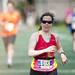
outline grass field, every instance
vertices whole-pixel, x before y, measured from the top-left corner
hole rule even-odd
[[[36,31],[35,30],[34,28],[34,31],[31,27],[29,30],[29,28],[25,31],[21,31],[17,37],[15,45],[15,52],[13,62],[13,66],[10,68],[7,67],[6,63],[5,52],[3,44],[2,39],[0,39],[0,75],[29,75],[30,64],[31,62],[31,56],[30,58],[27,54],[28,42],[30,35],[31,37],[32,32]],[[57,54],[56,53],[56,57],[58,64],[58,74],[61,75],[75,75],[75,54],[72,49],[72,38],[69,32],[65,30],[67,29],[63,26],[61,25],[59,26],[54,26],[53,28],[53,32],[57,33],[61,39],[62,41],[62,45],[65,52],[68,58],[68,60],[67,64],[63,65],[64,64],[61,64],[60,60]]]

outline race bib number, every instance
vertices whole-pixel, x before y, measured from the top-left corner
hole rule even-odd
[[[52,67],[53,62],[52,58],[51,60],[38,60],[38,64],[39,68],[44,69],[48,69]]]
[[[14,29],[14,24],[12,23],[8,23],[5,25],[5,29],[10,32]]]

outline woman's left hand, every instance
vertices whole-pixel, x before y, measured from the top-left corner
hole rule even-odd
[[[61,56],[62,63],[65,64],[67,61],[67,59],[66,55],[62,53]]]

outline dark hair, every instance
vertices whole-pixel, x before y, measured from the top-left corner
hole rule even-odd
[[[40,17],[40,21],[42,21],[44,16],[50,16],[52,19],[52,23],[54,21],[54,17],[52,13],[47,12],[45,13]]]
[[[8,6],[8,4],[12,4],[14,7],[15,5],[16,4],[12,1],[8,1],[7,4]]]
[[[54,22],[54,15],[52,13],[48,12],[44,13],[40,18],[40,23],[42,21],[44,16],[50,16],[52,18],[52,22]],[[40,30],[43,28],[40,26],[39,29]]]

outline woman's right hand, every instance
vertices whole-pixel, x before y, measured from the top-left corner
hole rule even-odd
[[[56,51],[56,46],[51,46],[47,48],[46,51],[47,52],[52,52]]]
[[[56,46],[51,46],[47,48],[48,57],[54,57],[56,49]]]

